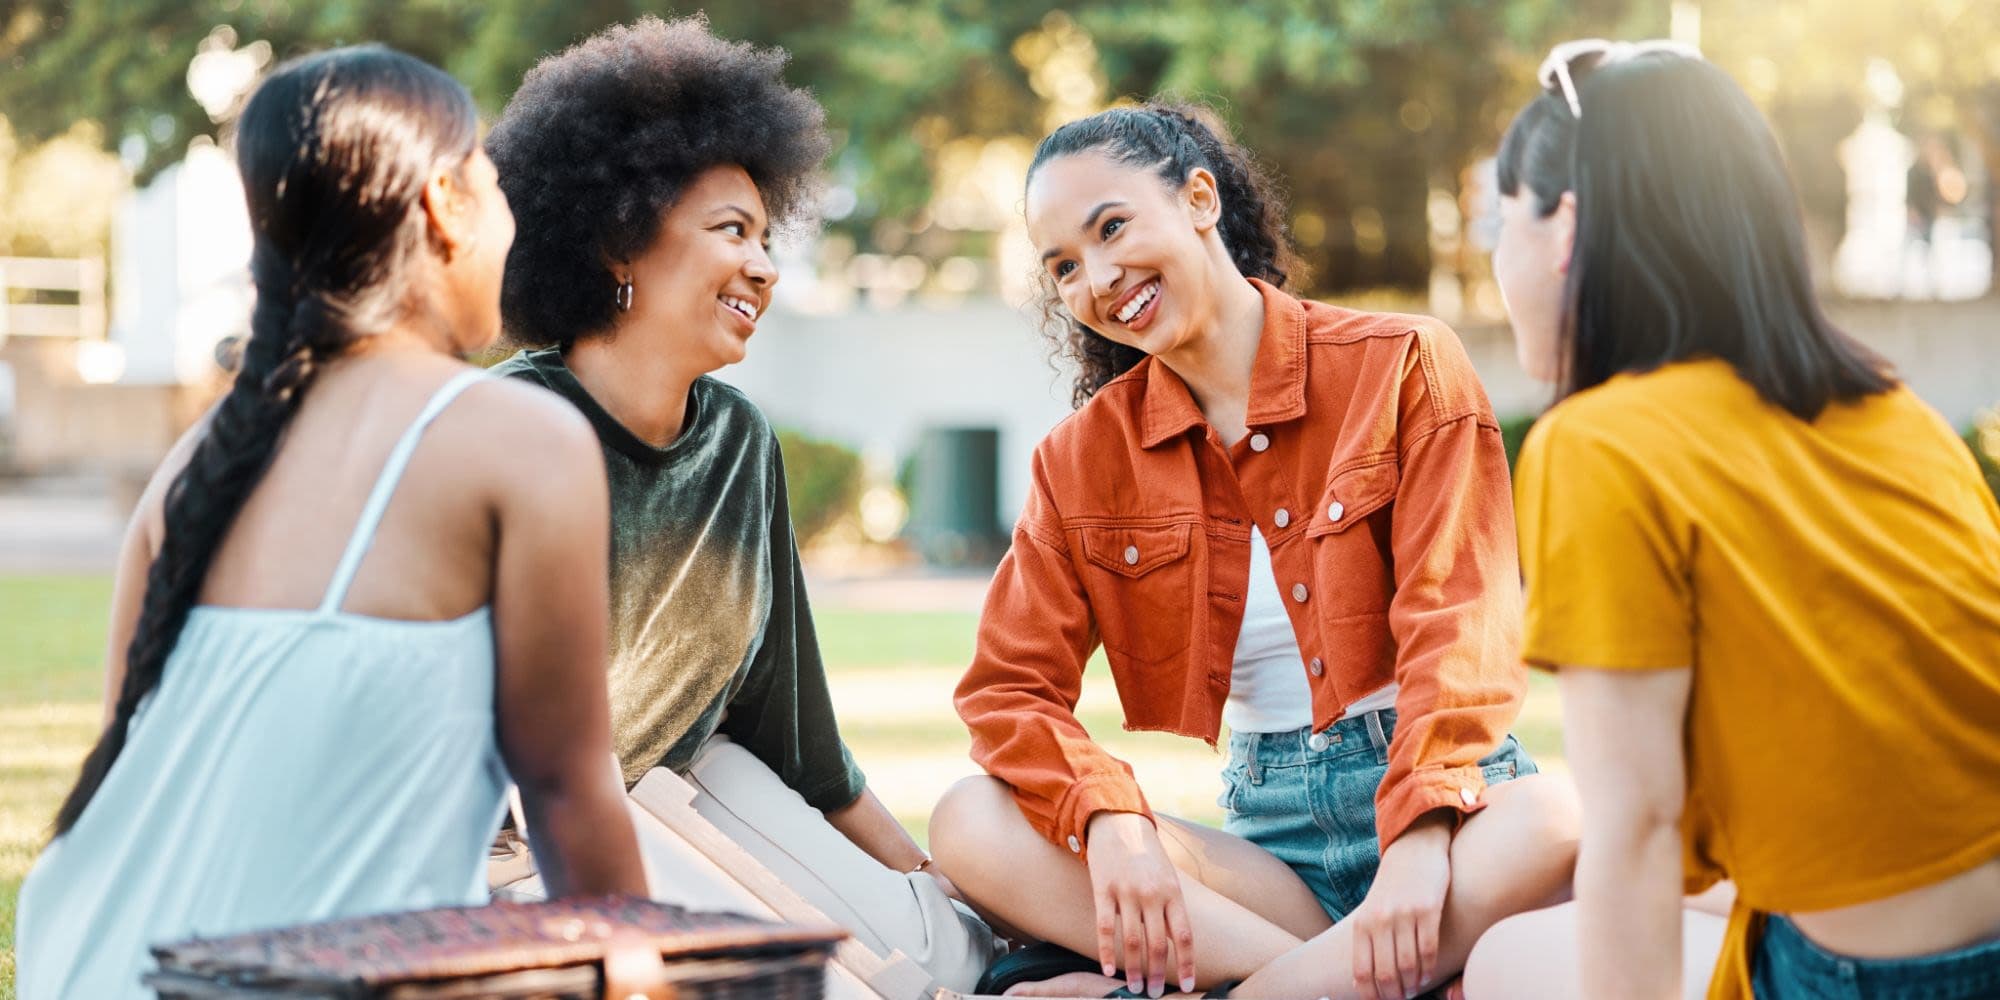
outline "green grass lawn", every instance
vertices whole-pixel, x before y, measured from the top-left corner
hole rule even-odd
[[[0,942],[0,1000],[14,1000],[13,922],[19,884],[44,838],[48,824],[95,732],[99,715],[103,635],[110,593],[108,577],[0,577]],[[815,616],[844,733],[877,794],[921,839],[931,805],[951,782],[976,770],[967,756],[968,740],[950,705],[951,691],[971,654],[975,614],[946,612],[893,613],[822,610]],[[1155,808],[1214,823],[1222,755],[1200,742],[1165,735],[1122,732],[1114,691],[1101,659],[1094,661],[1077,714],[1094,736],[1133,765]],[[1552,681],[1538,674],[1516,732],[1531,752],[1546,765],[1559,755],[1558,711]]]

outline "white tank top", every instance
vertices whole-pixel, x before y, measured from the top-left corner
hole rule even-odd
[[[1244,619],[1234,654],[1230,689],[1222,717],[1232,731],[1268,733],[1289,732],[1312,726],[1311,695],[1306,666],[1276,582],[1268,545],[1256,527],[1252,527],[1249,579],[1244,606]],[[1394,707],[1398,686],[1391,682],[1348,706],[1343,718]]]

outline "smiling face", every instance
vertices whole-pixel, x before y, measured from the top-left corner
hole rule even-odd
[[[653,245],[627,265],[613,265],[614,275],[633,282],[631,310],[617,314],[618,330],[649,330],[666,339],[675,355],[703,373],[743,360],[758,321],[769,305],[778,274],[768,254],[769,224],[762,196],[746,171],[733,164],[708,169],[690,182],[664,214]]]
[[[1219,207],[1213,178],[1207,170],[1194,169],[1185,183],[1176,187],[1147,166],[1123,163],[1095,151],[1051,158],[1031,176],[1025,201],[1028,230],[1047,276],[1064,306],[1077,321],[1110,340],[1155,355],[1168,355],[1204,335],[1218,312],[1214,248]]]

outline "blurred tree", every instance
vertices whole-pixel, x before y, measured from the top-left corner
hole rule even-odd
[[[878,234],[927,230],[940,163],[976,160],[984,144],[1032,140],[1060,118],[1165,90],[1217,104],[1240,138],[1290,182],[1296,235],[1321,291],[1380,286],[1423,288],[1432,274],[1433,210],[1459,193],[1466,167],[1491,149],[1511,114],[1533,91],[1532,70],[1551,41],[1584,35],[1643,36],[1664,34],[1672,5],[1666,0],[1233,0],[825,0],[744,0],[709,11],[718,33],[790,49],[796,79],[814,86],[837,129],[836,174],[856,195],[845,229],[865,243]],[[465,80],[488,113],[496,112],[530,64],[601,27],[649,11],[669,16],[699,6],[624,0],[316,0],[16,0],[0,14],[0,107],[29,143],[62,133],[78,120],[98,121],[104,141],[124,150],[141,180],[179,157],[192,136],[217,133],[222,125],[188,91],[188,62],[203,45],[266,43],[275,60],[329,44],[375,39],[433,61]],[[1795,161],[1809,210],[1837,217],[1845,190],[1825,169],[1870,57],[1891,60],[1910,84],[1909,114],[1948,119],[1986,143],[1989,164],[1999,164],[2000,4],[1985,0],[1910,0],[1897,4],[1857,4],[1847,0],[1712,0],[1701,6],[1708,51],[1774,112]]]

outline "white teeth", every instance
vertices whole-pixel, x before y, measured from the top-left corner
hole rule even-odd
[[[1149,285],[1135,296],[1121,309],[1117,312],[1116,317],[1120,322],[1128,322],[1141,312],[1158,294],[1158,286],[1156,282]]]
[[[719,299],[723,304],[754,321],[758,314],[757,308],[747,300],[732,296],[723,296]]]

